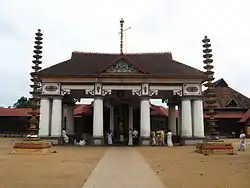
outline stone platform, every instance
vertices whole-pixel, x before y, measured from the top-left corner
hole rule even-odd
[[[9,153],[12,154],[28,154],[43,155],[49,153],[50,153],[50,149],[52,146],[50,142],[45,142],[38,139],[31,139],[29,138],[22,141],[14,143],[13,150]]]

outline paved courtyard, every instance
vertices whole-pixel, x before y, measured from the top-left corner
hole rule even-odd
[[[53,147],[58,152],[42,156],[18,155],[10,155],[8,154],[13,144],[12,141],[0,141],[0,163],[1,167],[0,176],[0,188],[25,188],[30,187],[45,188],[67,188],[71,187],[78,188],[128,187],[145,188],[150,187],[165,188],[193,188],[197,187],[210,188],[250,188],[250,149],[235,156],[230,155],[218,154],[208,156],[204,156],[193,152],[195,147],[175,147],[171,148],[161,147],[157,148],[153,147],[129,148],[123,147],[114,148],[92,147]]]

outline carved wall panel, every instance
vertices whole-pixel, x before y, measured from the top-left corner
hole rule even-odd
[[[59,83],[42,83],[42,95],[61,95],[61,84]]]
[[[201,96],[202,94],[202,90],[201,85],[197,84],[184,84],[183,87],[183,95],[186,96]]]

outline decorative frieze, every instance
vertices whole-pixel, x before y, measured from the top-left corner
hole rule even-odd
[[[126,61],[123,59],[118,60],[114,65],[113,65],[107,69],[106,68],[105,72],[114,73],[137,73],[139,72],[136,68],[131,65]]]
[[[62,89],[61,91],[61,95],[64,95],[62,96],[66,95],[70,95],[71,91],[70,89]]]
[[[183,95],[186,96],[201,96],[202,94],[202,89],[200,84],[184,84],[183,87]]]
[[[149,84],[145,83],[143,83],[141,89],[142,93],[141,91],[142,96],[146,96],[149,95]]]
[[[180,89],[176,89],[178,90],[173,90],[173,95],[176,96],[180,96],[181,98],[182,94],[182,90]]]
[[[141,89],[133,89],[132,91],[132,95],[142,96],[141,95]]]
[[[151,90],[150,88],[149,92],[149,96],[158,95],[158,90]]]
[[[94,89],[86,89],[85,92],[87,95],[98,96],[104,96],[109,94],[110,95],[112,91],[109,89],[103,89],[103,87],[101,83],[95,83]]]
[[[42,83],[42,95],[61,95],[61,84],[59,83]]]
[[[149,96],[158,95],[158,90],[156,89],[150,89],[150,88],[149,84],[145,83],[144,83],[141,85],[141,89],[133,89],[132,91],[132,95],[143,96]]]

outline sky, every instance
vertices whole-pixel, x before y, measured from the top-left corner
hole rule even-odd
[[[43,68],[50,66],[70,58],[72,51],[119,53],[119,19],[124,18],[124,28],[131,27],[131,29],[125,32],[125,52],[172,52],[174,59],[203,71],[202,46],[201,41],[206,34],[211,40],[216,79],[224,78],[229,86],[249,97],[250,93],[250,88],[247,83],[250,78],[249,72],[250,68],[250,54],[249,50],[250,40],[250,0],[244,0],[135,0],[90,0],[39,0],[0,0],[0,106],[6,107],[14,104],[20,96],[29,97],[30,79],[34,41],[34,35],[37,29],[41,29],[44,35],[43,54]]]

